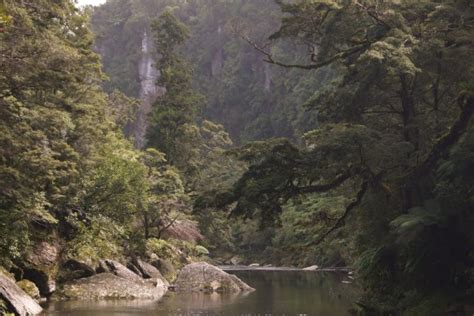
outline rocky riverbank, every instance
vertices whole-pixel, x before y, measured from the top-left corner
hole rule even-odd
[[[167,279],[162,275],[169,272],[170,266],[163,263],[165,259],[148,262],[138,258],[133,258],[124,264],[112,259],[100,260],[95,266],[79,261],[69,260],[58,269],[59,283],[54,282],[54,289],[47,298],[51,300],[78,300],[119,299],[137,299],[158,300],[170,289],[174,291],[200,291],[208,293],[230,293],[247,292],[255,290],[233,275],[229,274],[220,269],[205,262],[198,262],[185,265],[177,275],[176,279]],[[40,292],[39,287],[44,286],[44,278],[29,280],[15,281],[15,275],[3,270],[0,274],[0,313],[5,314],[11,313],[22,316],[39,314],[42,309],[39,304]],[[23,286],[28,283],[28,287]]]

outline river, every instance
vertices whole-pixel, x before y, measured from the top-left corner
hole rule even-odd
[[[44,315],[69,316],[128,316],[132,315],[153,316],[281,316],[299,315],[342,316],[350,316],[349,311],[354,293],[354,287],[350,284],[345,283],[347,275],[343,273],[303,271],[265,271],[251,270],[247,271],[231,271],[257,290],[246,295],[229,295],[194,293],[180,293],[168,292],[162,300],[154,302],[136,300],[126,301],[98,301],[90,302],[70,301],[51,303],[47,308]]]

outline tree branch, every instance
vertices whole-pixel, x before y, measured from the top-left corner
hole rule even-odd
[[[289,64],[278,61],[274,59],[272,54],[263,47],[259,45],[252,40],[246,35],[240,32],[233,27],[234,33],[235,33],[244,40],[256,50],[261,53],[265,56],[264,62],[280,66],[286,68],[294,68],[310,70],[313,69],[318,69],[331,64],[336,61],[344,59],[350,56],[366,49],[371,45],[371,42],[366,42],[352,47],[342,51],[338,53],[323,61],[310,64]]]
[[[352,172],[349,170],[335,178],[335,180],[329,183],[309,186],[301,187],[297,187],[293,189],[292,194],[293,195],[310,193],[325,192],[335,188],[339,186],[347,180],[352,176]]]
[[[370,180],[365,180],[362,184],[356,196],[356,199],[349,204],[346,208],[344,213],[331,228],[324,233],[316,240],[307,244],[307,246],[314,246],[318,245],[329,235],[336,230],[344,225],[346,219],[350,214],[353,209],[360,205],[360,204],[368,189]]]

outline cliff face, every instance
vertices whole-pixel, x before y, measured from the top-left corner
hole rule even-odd
[[[266,44],[268,36],[277,30],[281,12],[273,0],[247,1],[215,1],[203,2],[199,0],[182,1],[178,0],[156,0],[142,1],[123,0],[108,2],[94,10],[92,21],[96,36],[97,51],[102,57],[105,71],[111,80],[105,84],[107,91],[120,90],[128,96],[142,99],[135,122],[126,127],[127,135],[133,136],[137,147],[142,148],[146,142],[147,121],[153,102],[166,91],[155,85],[160,73],[152,66],[157,57],[153,52],[153,38],[149,24],[170,4],[178,18],[192,29],[190,38],[181,52],[193,68],[193,84],[197,91],[205,96],[207,101],[200,112],[202,118],[223,124],[236,144],[271,137],[293,137],[314,127],[316,119],[301,107],[324,83],[326,79],[320,73],[314,72],[314,76],[303,76],[301,71],[284,69],[263,62],[263,56],[233,32],[234,22],[259,43]],[[297,63],[307,51],[295,52],[295,47],[287,42],[269,48],[282,60]]]
[[[152,105],[158,97],[165,93],[165,89],[156,85],[157,80],[160,74],[158,70],[154,67],[153,48],[152,38],[151,37],[148,30],[144,30],[142,36],[141,54],[138,66],[140,85],[139,97],[142,102],[137,112],[136,120],[135,121],[130,132],[135,137],[135,144],[137,148],[143,148],[146,142],[146,131],[148,124],[148,116],[151,111]]]

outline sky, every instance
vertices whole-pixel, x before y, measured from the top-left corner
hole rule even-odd
[[[78,4],[79,6],[86,5],[98,5],[106,2],[104,1],[106,0],[78,0]]]

